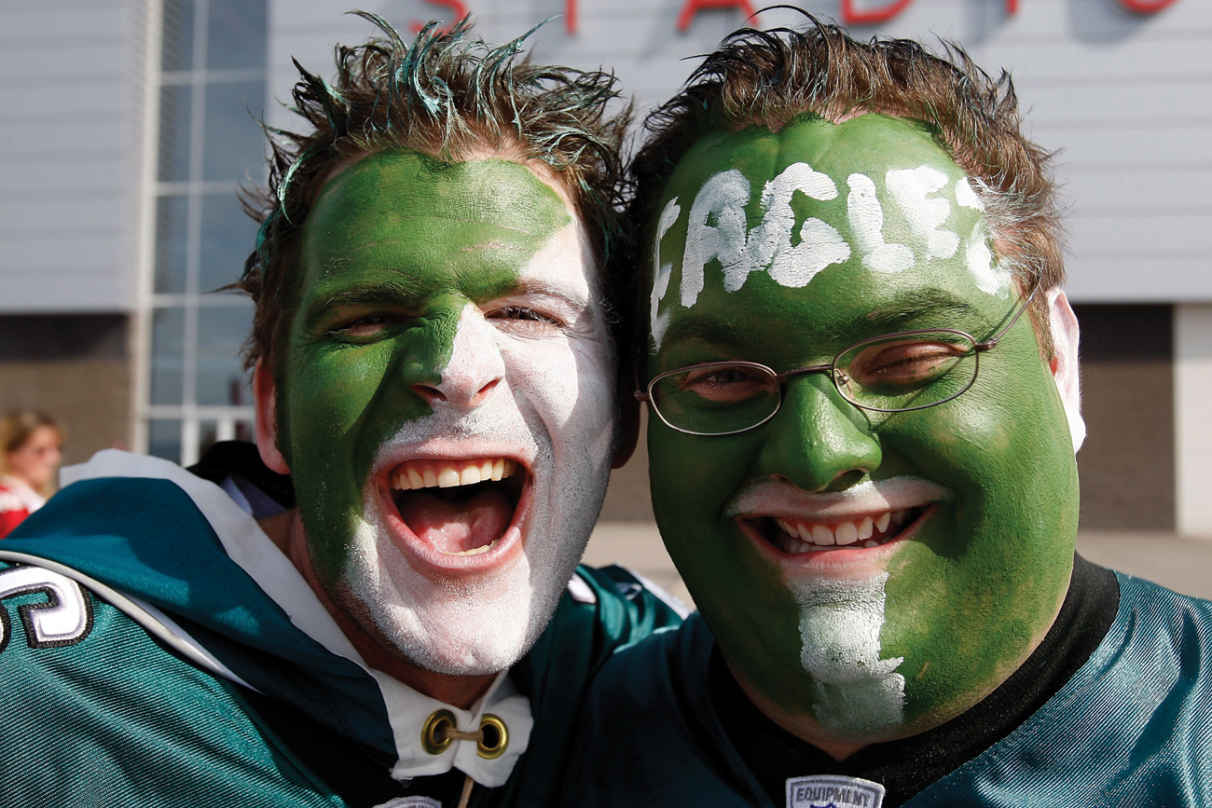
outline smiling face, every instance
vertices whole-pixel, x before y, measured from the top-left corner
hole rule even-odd
[[[406,151],[367,156],[329,181],[305,223],[300,253],[303,279],[281,369],[277,411],[278,447],[292,473],[314,576],[336,607],[415,664],[443,674],[483,674],[503,670],[519,658],[543,629],[574,568],[598,512],[608,477],[614,428],[614,354],[595,294],[596,272],[580,221],[560,194],[523,164],[491,159],[449,164]]]
[[[1076,469],[1061,401],[1028,319],[1024,316],[980,362],[976,385],[954,400],[915,412],[883,413],[860,410],[842,398],[826,374],[806,374],[786,382],[782,408],[767,424],[741,434],[705,438],[682,434],[651,418],[648,439],[654,506],[663,539],[735,674],[759,707],[787,716],[804,737],[861,744],[921,732],[972,706],[1017,668],[1050,627],[1068,586],[1077,518]],[[921,126],[903,120],[868,114],[838,125],[802,119],[776,133],[760,128],[706,134],[681,160],[662,196],[652,263],[649,376],[702,361],[751,360],[781,371],[830,362],[839,351],[873,336],[909,329],[960,328],[982,341],[995,333],[1020,302],[1008,272],[997,266],[979,202],[962,172]]]

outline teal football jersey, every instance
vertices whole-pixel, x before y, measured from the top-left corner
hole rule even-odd
[[[288,580],[293,568],[241,512],[215,510],[221,490],[202,480],[107,477],[70,484],[0,546],[0,698],[7,719],[0,726],[0,804],[15,808],[29,806],[454,806],[465,780],[455,764],[417,759],[422,721],[436,702],[369,672],[341,650],[342,637],[327,636],[319,602]],[[579,569],[548,627],[529,654],[499,681],[513,699],[527,702],[532,723],[524,752],[509,765],[502,785],[473,787],[471,806],[558,804],[555,787],[567,762],[570,738],[587,682],[612,650],[681,619],[676,611],[621,568]],[[213,500],[201,511],[197,489]],[[247,532],[238,542],[225,533]]]
[[[1103,808],[1107,807],[1202,808],[1212,802],[1212,602],[1180,595],[1140,579],[1117,573],[1121,599],[1112,625],[1090,657],[1046,703],[1003,738],[902,803],[905,808]],[[680,629],[662,632],[614,655],[594,682],[579,731],[579,750],[566,777],[567,803],[596,808],[630,808],[635,805],[693,805],[702,808],[820,808],[826,805],[879,805],[878,799],[863,792],[871,784],[825,771],[796,772],[788,781],[787,801],[772,804],[721,723],[708,691],[708,668],[715,641],[705,622],[695,614]],[[835,792],[820,783],[836,778]],[[800,779],[816,786],[792,788]]]

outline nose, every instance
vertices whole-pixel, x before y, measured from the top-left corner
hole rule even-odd
[[[453,339],[449,340],[450,352],[447,361],[439,372],[437,381],[414,382],[411,387],[414,393],[432,406],[439,403],[463,409],[473,409],[481,405],[504,378],[504,364],[496,339],[496,331],[473,306],[465,306],[454,326]]]
[[[822,373],[793,379],[788,382],[780,411],[765,428],[766,436],[759,458],[760,474],[782,477],[808,492],[841,490],[857,483],[882,463],[882,449],[863,412],[842,398],[830,380]]]

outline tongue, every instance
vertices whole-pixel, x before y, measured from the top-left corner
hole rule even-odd
[[[448,501],[428,493],[418,492],[408,494],[399,505],[400,515],[415,535],[444,553],[457,553],[476,549],[489,544],[500,536],[508,525],[513,511],[509,501],[499,490],[484,490],[465,500]]]

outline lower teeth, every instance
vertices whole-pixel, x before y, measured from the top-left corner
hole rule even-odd
[[[496,542],[494,541],[488,544],[467,550],[450,553],[446,553],[449,555],[464,556],[471,556],[481,554],[486,552],[494,546]]]

